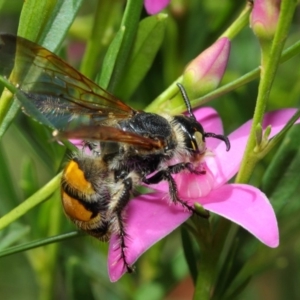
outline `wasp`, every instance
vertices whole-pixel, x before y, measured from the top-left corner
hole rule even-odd
[[[200,175],[205,173],[201,166],[206,150],[206,138],[216,138],[225,142],[227,151],[231,148],[227,136],[206,132],[194,116],[186,91],[182,85],[178,85],[187,109],[188,115],[162,115],[136,110],[124,103],[77,71],[52,52],[26,39],[7,34],[0,34],[0,74],[7,77],[19,89],[14,97],[25,96],[31,105],[23,108],[25,113],[42,122],[46,119],[57,129],[53,133],[56,139],[81,139],[91,150],[91,154],[76,153],[64,169],[61,182],[61,193],[62,203],[65,213],[75,224],[80,229],[102,241],[108,241],[113,232],[119,236],[122,260],[128,272],[132,272],[132,267],[127,263],[125,251],[126,247],[126,225],[124,221],[124,215],[133,190],[140,184],[152,185],[167,180],[171,202],[178,203],[194,214],[194,208],[178,196],[176,183],[172,175],[185,171]],[[38,111],[42,117],[38,116],[34,110]]]

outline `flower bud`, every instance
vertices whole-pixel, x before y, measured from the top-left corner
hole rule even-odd
[[[252,29],[258,38],[262,41],[267,40],[271,40],[275,33],[279,15],[280,10],[280,6],[281,0],[255,0],[252,12],[250,18],[250,25]]]
[[[145,0],[144,3],[145,8],[147,12],[147,13],[151,15],[159,13],[162,10],[169,4],[170,0]]]
[[[183,84],[189,92],[190,97],[197,97],[215,89],[219,84],[222,78],[226,68],[230,51],[230,41],[227,37],[223,37],[218,40],[211,46],[204,51],[189,64],[184,72],[183,77]]]

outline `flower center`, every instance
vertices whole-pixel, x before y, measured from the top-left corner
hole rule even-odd
[[[183,199],[192,200],[197,200],[198,198],[206,196],[212,190],[214,183],[214,176],[210,170],[207,166],[205,162],[200,165],[201,170],[205,171],[205,174],[195,174],[188,172],[183,172],[179,174],[173,175],[177,185],[179,197]]]

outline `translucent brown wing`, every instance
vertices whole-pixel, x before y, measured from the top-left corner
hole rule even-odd
[[[56,139],[65,139],[94,140],[98,140],[106,142],[110,141],[130,144],[142,149],[147,150],[162,149],[165,145],[165,141],[158,139],[147,138],[132,132],[124,131],[119,128],[108,126],[83,126],[74,130],[68,131],[64,131],[60,132],[56,131],[53,134]]]
[[[135,111],[124,103],[97,85],[76,70],[56,55],[45,48],[23,38],[7,34],[0,34],[0,75],[7,77],[30,101],[57,129],[64,130],[77,127],[86,124],[98,124],[107,118],[113,119],[124,119],[129,118],[133,115]],[[29,109],[25,108],[27,114],[35,116]]]

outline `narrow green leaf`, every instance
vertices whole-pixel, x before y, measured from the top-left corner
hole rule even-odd
[[[100,74],[99,79],[97,77],[96,81],[101,87],[105,89],[108,87],[115,65],[120,49],[124,37],[125,31],[125,27],[122,27],[118,32],[116,35],[109,48],[104,59]]]
[[[12,84],[6,79],[4,77],[0,76],[0,83],[2,84],[14,94],[15,94],[18,99],[18,101],[20,101],[22,105],[22,107],[24,107],[26,111],[30,112],[30,116],[34,118],[37,121],[55,130],[55,129],[51,123],[31,102],[19,89]],[[4,120],[5,125],[6,124],[6,120]]]
[[[7,156],[1,143],[0,144],[0,154],[1,152],[0,159],[0,182],[1,190],[0,194],[1,198],[0,213],[2,215],[9,210],[13,208],[14,204],[15,206],[17,202],[17,194],[15,188],[13,179],[9,169]]]
[[[23,198],[26,198],[33,194],[33,192],[37,190],[39,185],[38,182],[38,177],[34,163],[33,159],[29,157],[24,157],[26,158],[22,161],[21,170],[21,180],[20,185],[22,190],[25,197]]]
[[[52,52],[56,52],[60,46],[70,27],[73,22],[80,7],[83,1],[84,0],[80,0],[72,1],[65,0],[63,1],[55,1],[56,5],[55,5],[51,14],[47,20],[47,22],[44,27],[40,36],[39,43]]]
[[[197,278],[198,274],[197,265],[197,259],[194,251],[193,246],[192,240],[187,230],[183,227],[181,227],[181,235],[183,248],[186,261],[189,268],[190,273],[192,277],[194,284],[196,283]]]
[[[126,75],[125,75],[116,92],[117,94],[122,95],[122,99],[127,99],[131,96],[145,76],[150,68],[157,53],[161,46],[164,37],[166,21],[167,21],[167,14],[159,14],[154,16],[148,17],[141,21],[139,27],[133,50],[127,65]]]
[[[3,6],[6,1],[7,0],[0,0],[0,10],[1,10]]]
[[[98,1],[97,8],[93,20],[93,26],[92,31],[87,43],[85,52],[82,61],[80,71],[89,78],[94,78],[97,67],[101,67],[99,63],[103,58],[104,52],[114,37],[116,29],[115,28],[117,22],[119,28],[119,23],[121,18],[121,14],[123,6],[123,2],[121,1],[101,0],[103,1]]]
[[[77,237],[82,235],[83,234],[77,231],[73,231],[75,232],[72,232],[55,236],[49,238],[45,238],[31,242],[13,247],[0,251],[0,257],[8,256],[16,253],[23,252],[28,250],[58,242]]]
[[[251,280],[252,279],[250,275],[248,278],[247,278],[242,282],[240,284],[231,294],[227,296],[228,295],[224,295],[224,298],[222,299],[229,300],[237,299],[237,295],[238,297],[242,291],[243,292]]]
[[[144,0],[128,0],[126,6],[121,25],[121,28],[126,28],[123,41],[119,51],[118,57],[117,57],[114,70],[109,84],[108,90],[113,93],[117,86],[123,78],[124,71],[134,42],[143,5]]]
[[[218,271],[216,278],[217,278],[216,283],[216,288],[213,299],[218,299],[222,298],[222,297],[230,286],[236,275],[242,267],[236,259],[238,252],[240,244],[238,239],[235,239],[233,243],[232,243],[228,253],[227,252],[226,258],[222,264],[220,269]]]
[[[1,237],[0,251],[16,243],[19,243],[21,239],[25,237],[30,231],[30,227],[28,226],[24,226],[23,224],[19,224],[15,223],[9,229],[9,230],[6,235],[2,236]]]
[[[45,1],[35,0],[24,1],[20,18],[18,31],[18,35],[31,40],[40,42],[39,38],[43,29],[47,22],[55,6],[56,1],[54,0]]]
[[[18,35],[37,42],[53,52],[57,50],[61,43],[74,19],[77,12],[83,0],[71,1],[57,1],[51,0],[47,1],[33,0],[28,0],[24,2],[19,24]],[[13,120],[18,110],[18,103],[6,94],[1,97],[0,102],[0,139]]]

